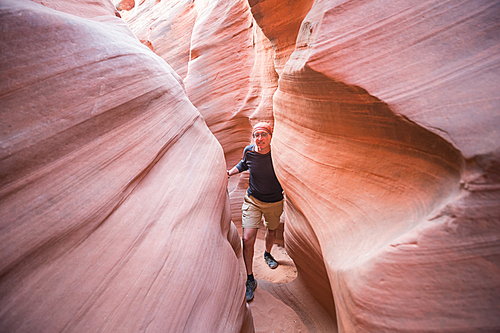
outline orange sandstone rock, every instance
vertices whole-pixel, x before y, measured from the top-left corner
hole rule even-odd
[[[0,296],[2,329],[7,331],[58,330],[117,330],[252,331],[252,320],[243,301],[243,281],[239,276],[235,253],[241,251],[238,233],[241,197],[246,188],[246,176],[229,180],[232,213],[226,195],[224,169],[235,164],[249,140],[251,124],[262,119],[274,123],[273,155],[276,171],[286,193],[286,249],[297,265],[298,279],[286,284],[260,283],[260,287],[293,308],[311,332],[495,332],[499,330],[500,284],[500,163],[498,103],[499,67],[499,4],[490,0],[453,2],[325,1],[155,1],[116,2],[133,36],[109,2],[55,1],[42,1],[45,8],[26,1],[2,1],[3,43],[0,94],[2,117],[0,209],[2,214]]]
[[[153,51],[162,58],[184,79],[187,74],[190,51],[191,37],[194,24],[197,17],[197,12],[192,1],[188,0],[168,1],[147,0],[137,4],[137,6],[131,13],[122,12],[122,15],[127,24],[136,36],[141,40],[150,43]]]
[[[120,17],[116,9],[110,1],[85,1],[69,0],[65,1],[59,0],[31,0],[34,2],[42,5],[49,8],[62,12],[85,18],[94,18],[99,16],[103,16],[103,17],[111,15]]]
[[[298,269],[298,279],[280,294],[301,313],[308,328],[344,332],[491,332],[500,330],[498,311],[500,304],[500,171],[498,102],[497,98],[500,56],[498,52],[500,7],[496,1],[467,1],[452,5],[428,0],[420,3],[375,1],[365,2],[339,2],[317,1],[302,24],[295,49],[280,76],[279,87],[274,97],[275,135],[273,143],[275,167],[287,195],[285,244]],[[305,298],[287,296],[295,290]],[[302,307],[310,302],[317,306]]]
[[[295,47],[296,41],[302,21],[311,8],[314,1],[310,0],[280,1],[281,0],[249,0],[253,16],[272,45],[275,52],[274,60],[276,71],[281,74],[282,70],[289,58]]]
[[[231,224],[223,150],[196,109],[186,96],[181,79],[166,63],[138,41],[111,9],[104,17],[102,9],[111,8],[108,4],[77,16],[70,14],[78,2],[44,1],[45,6],[24,0],[4,0],[0,5],[1,44],[0,65],[1,158],[0,167],[0,332],[104,331],[111,332],[165,331],[174,332],[253,332],[252,319],[244,298],[244,281],[240,274],[237,256],[240,242],[235,227]],[[61,6],[68,10],[56,11]]]
[[[493,1],[468,1],[457,3],[367,1],[291,1],[254,0],[247,2],[253,18],[249,19],[245,3],[235,3],[198,1],[188,12],[192,29],[185,25],[171,42],[179,41],[175,54],[182,54],[181,66],[174,66],[182,76],[189,96],[223,146],[228,166],[240,159],[242,149],[248,142],[248,126],[258,120],[275,122],[273,157],[278,174],[287,194],[286,246],[299,271],[298,278],[291,283],[274,288],[268,284],[265,289],[295,309],[310,330],[319,332],[496,331],[500,325],[496,315],[500,293],[497,279],[499,263],[499,139],[496,95],[498,88],[498,4]],[[142,39],[149,40],[153,26],[139,16],[141,8],[153,10],[153,1],[136,8],[136,17],[128,22]],[[239,219],[239,201],[246,187],[246,178],[231,178],[230,186],[234,221]],[[176,25],[187,5],[176,1],[170,14],[163,13],[163,25]]]
[[[241,158],[244,147],[249,143],[251,127],[249,118],[255,111],[260,99],[258,93],[261,89],[260,82],[254,78],[254,55],[252,40],[255,28],[248,3],[242,0],[230,2],[224,1],[164,1],[148,0],[135,8],[133,13],[121,13],[127,24],[139,39],[150,42],[155,53],[162,57],[183,79],[189,98],[201,113],[209,127],[223,147],[228,168],[237,163]],[[243,177],[240,188],[233,194],[240,177],[233,177],[229,186],[234,214],[232,219],[237,223],[241,221],[240,211],[242,196],[238,194],[246,190],[247,178]],[[277,86],[277,78],[274,78],[274,90],[266,96],[268,116],[272,114],[272,96]],[[272,57],[267,57],[266,61],[272,61]]]

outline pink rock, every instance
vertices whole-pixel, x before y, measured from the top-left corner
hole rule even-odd
[[[146,0],[143,4],[136,6],[133,13],[121,13],[128,25],[137,37],[146,43],[150,42],[155,53],[162,57],[183,79],[188,96],[201,113],[210,129],[222,145],[228,167],[237,163],[241,158],[244,147],[249,143],[251,126],[249,119],[259,104],[261,87],[260,80],[255,77],[256,68],[252,46],[252,38],[255,28],[248,3],[242,0],[233,2],[221,1],[191,1],[187,0],[167,1]],[[240,177],[232,177],[230,187],[234,223],[240,223],[242,194],[246,189],[248,178],[243,178],[240,187],[236,189]],[[266,105],[263,109],[272,120],[272,96],[277,86],[277,78],[274,78],[272,91],[261,99],[266,101]],[[266,61],[272,63],[272,57],[267,57]]]
[[[389,3],[384,1],[348,2],[317,1],[301,25],[296,48],[281,74],[277,93],[274,95],[275,135],[273,143],[275,167],[287,195],[286,248],[296,263],[300,275],[286,293],[303,293],[300,284],[309,292],[307,307],[292,304],[309,326],[339,332],[492,332],[500,329],[500,139],[497,96],[500,58],[498,33],[499,3],[492,1],[473,1],[453,5],[431,1]]]
[[[131,13],[122,12],[122,15],[130,28],[137,37],[145,43],[150,43],[153,51],[162,58],[184,79],[187,75],[190,52],[191,37],[194,24],[197,17],[197,13],[193,1],[187,0],[167,1],[147,0],[133,5],[136,6]]]
[[[286,246],[300,273],[294,282],[269,290],[297,311],[310,330],[320,332],[497,331],[500,293],[499,268],[499,152],[498,86],[498,5],[493,1],[468,1],[459,3],[370,1],[366,2],[298,1],[284,3],[270,0],[248,2],[253,18],[251,44],[243,23],[249,22],[244,4],[237,2],[229,8],[225,2],[195,2],[196,17],[191,33],[187,27],[177,40],[191,40],[185,82],[189,97],[198,108],[223,146],[228,165],[234,165],[247,141],[245,120],[275,122],[273,158],[287,196]],[[238,225],[240,199],[246,187],[245,177],[230,181],[233,221]],[[188,54],[186,42],[177,54]],[[234,101],[238,113],[227,113]],[[241,51],[238,59],[234,58],[235,49]]]
[[[302,21],[309,11],[314,1],[310,0],[283,1],[275,0],[249,0],[253,16],[255,20],[266,36],[272,45],[275,54],[273,58],[276,70],[280,75],[296,45],[296,41]]]
[[[206,125],[202,117],[186,96],[181,79],[164,61],[139,42],[105,2],[92,8],[78,16],[67,13],[77,9],[76,2],[44,1],[45,6],[24,0],[4,0],[0,6],[1,44],[0,65],[2,78],[0,85],[1,124],[0,203],[0,332],[104,331],[113,332],[163,331],[178,332],[249,332],[253,330],[252,320],[244,298],[244,282],[238,267],[239,239],[235,227],[231,224],[223,150]]]
[[[184,81],[188,97],[200,112],[212,132],[222,145],[228,165],[233,165],[241,159],[243,150],[250,140],[251,127],[248,120],[247,98],[250,93],[249,88],[250,79],[253,63],[252,34],[252,19],[247,1],[243,0],[233,1],[219,1],[195,2],[195,8],[198,13],[191,37],[190,58],[187,75]]]
[[[99,1],[87,1],[69,0],[65,1],[61,0],[31,0],[34,2],[55,10],[85,18],[94,18],[100,16],[107,16],[111,15],[120,17],[116,9],[111,2],[107,0]]]
[[[0,330],[11,331],[142,331],[252,331],[252,319],[242,297],[243,288],[236,257],[239,252],[240,202],[247,185],[247,176],[231,178],[227,198],[225,169],[237,163],[250,139],[250,126],[261,119],[274,123],[273,156],[276,170],[286,193],[286,249],[297,265],[298,279],[286,284],[260,283],[265,290],[294,309],[310,332],[494,332],[500,331],[500,120],[498,116],[499,62],[499,4],[490,0],[453,2],[325,1],[306,0],[283,2],[272,0],[232,1],[115,1],[131,33],[110,2],[53,1],[7,1],[1,3],[2,38],[0,100],[2,115],[0,210],[2,215],[0,241]]]

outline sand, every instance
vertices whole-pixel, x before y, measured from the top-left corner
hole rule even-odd
[[[297,273],[294,263],[287,254],[284,247],[279,244],[275,244],[271,252],[280,265],[274,271],[268,267],[263,258],[263,254],[265,249],[264,231],[260,229],[256,242],[253,269],[254,275],[258,282],[254,298],[249,304],[254,320],[255,332],[267,332],[309,332],[293,310],[285,304],[260,287],[265,283],[269,286],[268,281],[277,285],[292,281],[296,277]],[[242,274],[246,275],[243,259],[241,256],[240,261],[240,267]]]

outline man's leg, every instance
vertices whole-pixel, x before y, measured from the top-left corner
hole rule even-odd
[[[274,231],[278,228],[280,221],[280,217],[283,211],[283,200],[278,202],[267,205],[263,212],[265,221],[263,222],[266,228],[266,232],[265,241],[266,250],[264,254],[264,259],[269,267],[273,269],[277,268],[279,264],[278,263],[271,254],[271,252],[276,236],[276,231]]]
[[[254,297],[254,293],[253,293],[257,286],[257,282],[253,276],[253,266],[254,246],[258,230],[260,230],[256,228],[243,228],[243,253],[244,261],[247,273],[246,290],[246,302],[251,301]]]
[[[275,230],[271,230],[268,228],[266,228],[265,242],[266,250],[269,253],[271,253],[271,250],[273,246],[275,239],[275,234],[276,236]]]
[[[270,268],[273,269],[277,268],[279,264],[278,263],[271,254],[271,250],[273,246],[275,239],[276,232],[275,231],[268,228],[266,228],[266,232],[265,241],[266,251],[264,254],[264,259]]]
[[[243,228],[243,254],[247,275],[253,274],[253,262],[254,250],[254,246],[256,239],[257,234],[259,229],[253,228]]]

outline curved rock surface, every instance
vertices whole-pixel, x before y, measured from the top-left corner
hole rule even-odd
[[[229,1],[196,1],[186,0],[168,1],[146,0],[135,4],[134,8],[129,11],[122,12],[126,22],[135,35],[174,68],[184,81],[188,96],[204,118],[209,127],[223,147],[228,164],[236,163],[241,157],[241,153],[249,141],[250,135],[249,113],[253,110],[246,107],[250,90],[249,83],[252,70],[254,53],[252,47],[253,21],[248,4],[245,0]]]
[[[161,57],[184,79],[187,75],[188,65],[190,54],[191,38],[194,24],[198,14],[193,1],[188,0],[168,1],[151,0],[138,2],[122,1],[117,4],[117,8],[121,9],[121,14],[127,24],[142,43],[150,45],[152,50]]]
[[[0,203],[0,332],[106,331],[111,332],[202,332],[253,332],[252,319],[244,298],[244,281],[239,272],[238,254],[240,243],[236,228],[231,224],[223,150],[185,94],[181,79],[166,63],[138,41],[107,2],[92,2],[78,9],[79,1],[43,1],[43,5],[23,0],[5,0],[0,3],[1,46],[0,67],[2,78],[0,85],[1,124]]]
[[[286,245],[298,268],[299,276],[294,282],[277,287],[265,286],[267,290],[294,308],[311,331],[371,332],[380,331],[498,331],[499,283],[495,278],[499,271],[499,228],[498,160],[499,126],[497,93],[498,87],[498,6],[494,1],[439,3],[433,1],[392,3],[387,1],[297,1],[284,3],[270,0],[248,1],[253,17],[253,66],[247,83],[243,68],[252,61],[245,48],[246,60],[233,61],[222,40],[231,40],[230,51],[238,48],[236,39],[215,38],[225,26],[226,35],[239,36],[238,24],[224,25],[229,19],[223,13],[233,13],[232,22],[249,22],[245,10],[230,11],[225,3],[196,2],[197,16],[193,27],[191,51],[185,82],[190,97],[199,108],[225,149],[228,165],[235,164],[246,142],[227,116],[232,107],[229,99],[219,93],[222,86],[239,95],[250,85],[245,101],[238,114],[242,119],[275,121],[274,162],[287,195]],[[233,220],[239,221],[239,200],[246,186],[243,178],[232,182]],[[238,73],[219,86],[220,68],[228,64],[227,73]],[[239,1],[230,8],[244,8]],[[228,63],[221,62],[219,54],[228,59]]]
[[[298,298],[287,296],[305,288],[317,306],[316,312],[296,304],[310,330],[349,332],[493,332],[500,329],[498,310],[500,306],[500,168],[498,97],[500,56],[498,51],[500,7],[496,1],[469,1],[450,3],[424,1],[420,3],[376,1],[316,1],[301,27],[296,46],[280,77],[278,90],[274,97],[275,135],[273,143],[276,170],[287,194],[287,220],[285,238],[288,251],[298,267],[299,279],[276,294],[292,303]]]
[[[285,245],[299,272],[295,280],[287,284],[258,283],[260,287],[293,308],[310,332],[492,332],[500,331],[500,126],[498,94],[500,83],[500,7],[497,1],[352,1],[302,0],[283,2],[272,0],[201,1],[115,0],[130,32],[108,1],[42,1],[1,1],[0,103],[1,113],[0,212],[2,216],[0,240],[0,327],[2,331],[141,331],[253,331],[252,319],[242,297],[244,284],[238,269],[240,204],[247,182],[246,175],[229,180],[231,215],[224,170],[237,162],[250,138],[251,123],[262,120],[274,123],[273,157],[276,170],[287,195]]]
[[[222,145],[228,166],[235,165],[240,159],[244,148],[250,141],[251,124],[249,120],[256,111],[268,120],[272,120],[272,95],[277,87],[277,75],[268,85],[267,72],[260,74],[263,70],[260,61],[270,62],[271,66],[266,67],[274,73],[273,55],[259,56],[263,52],[254,52],[253,44],[260,45],[268,39],[260,33],[261,38],[257,37],[259,27],[254,24],[249,5],[245,0],[231,1],[196,1],[186,0],[168,1],[146,0],[127,7],[128,11],[121,11],[122,15],[127,24],[137,37],[146,44],[150,43],[153,51],[164,59],[182,77],[189,98],[201,113],[210,129]],[[232,218],[236,225],[241,225],[241,205],[248,181],[248,175],[241,177],[232,177],[229,186],[233,213]],[[123,1],[117,3],[121,9]]]

